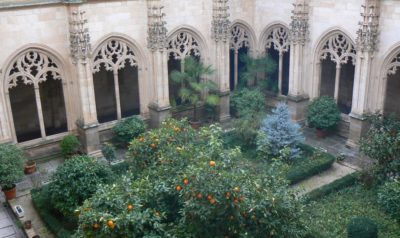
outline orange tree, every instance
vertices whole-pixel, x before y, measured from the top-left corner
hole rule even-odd
[[[238,165],[242,157],[239,149],[224,149],[221,137],[221,128],[214,125],[203,128],[197,132],[192,130],[185,121],[169,120],[158,129],[143,134],[131,143],[129,153],[130,161],[134,172],[115,184],[99,188],[98,192],[80,208],[78,237],[209,237],[301,237],[304,229],[299,218],[301,205],[297,200],[295,194],[288,189],[287,184],[275,170],[281,171],[274,167],[262,174],[256,174],[250,167]]]

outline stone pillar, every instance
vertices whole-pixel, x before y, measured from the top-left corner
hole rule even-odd
[[[153,84],[153,93],[154,97],[153,102],[149,105],[150,113],[150,121],[151,127],[156,127],[160,125],[162,121],[163,121],[170,116],[169,90],[168,77],[168,64],[167,39],[167,30],[165,26],[166,22],[163,19],[165,15],[162,11],[163,7],[160,0],[148,0],[148,47],[151,52],[151,68]]]
[[[369,124],[365,121],[364,114],[368,112],[368,96],[369,86],[373,78],[371,71],[374,59],[374,54],[376,50],[379,24],[379,8],[380,0],[365,0],[365,3],[362,7],[364,11],[360,14],[363,18],[359,25],[361,26],[357,32],[356,46],[357,44],[357,57],[355,69],[355,73],[353,93],[352,104],[352,110],[350,114],[350,126],[349,137],[346,144],[351,147],[357,147],[359,140],[365,133]]]
[[[215,43],[215,48],[214,59],[216,71],[216,77],[219,88],[220,101],[219,108],[219,122],[227,122],[230,118],[230,112],[229,108],[230,102],[230,90],[229,67],[229,42],[230,22],[228,19],[229,15],[228,10],[229,10],[228,1],[230,0],[213,0],[213,17],[211,31],[212,29],[212,38]]]
[[[70,46],[73,65],[75,66],[76,76],[78,84],[81,113],[80,118],[77,122],[79,136],[85,153],[95,156],[101,156],[100,143],[99,137],[97,116],[94,91],[93,78],[89,56],[91,48],[90,43],[90,38],[88,28],[85,27],[87,21],[84,16],[85,12],[80,10],[79,6],[69,6],[70,16]]]
[[[304,74],[303,70],[305,67],[304,53],[305,45],[308,39],[309,31],[308,19],[309,9],[308,0],[297,0],[294,4],[294,9],[292,12],[292,21],[290,25],[290,44],[291,48],[290,53],[290,61],[289,82],[288,105],[291,111],[293,120],[298,121],[304,120],[305,116],[305,111],[308,104],[308,96],[304,93],[303,86],[303,82]]]

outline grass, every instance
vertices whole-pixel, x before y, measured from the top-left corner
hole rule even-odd
[[[400,227],[398,223],[388,215],[384,213],[383,209],[376,203],[376,194],[375,190],[367,190],[358,184],[344,189],[326,196],[319,200],[312,202],[305,208],[304,219],[312,234],[317,238],[347,238],[347,232],[346,230],[348,222],[355,216],[365,216],[370,218],[376,222],[379,228],[379,237],[386,238],[396,238],[400,237]]]

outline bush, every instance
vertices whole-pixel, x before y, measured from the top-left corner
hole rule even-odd
[[[24,164],[25,158],[22,150],[14,145],[10,144],[0,144],[0,187],[3,189],[12,189],[16,182],[18,182],[23,176]]]
[[[340,120],[340,112],[335,101],[332,97],[326,96],[322,96],[315,99],[309,104],[307,112],[307,121],[310,127],[314,127],[318,129],[325,130],[331,130],[335,128],[338,124]]]
[[[349,187],[355,184],[357,181],[358,174],[357,173],[353,173],[345,176],[341,178],[323,186],[312,191],[307,194],[307,198],[310,200],[315,200],[325,196],[329,194],[340,190],[346,187]]]
[[[382,206],[386,211],[389,214],[395,219],[399,221],[400,221],[400,183],[399,179],[394,181],[387,182],[379,189],[378,194],[378,204]]]
[[[378,228],[376,224],[370,219],[366,217],[354,217],[349,223],[347,228],[348,234],[348,238],[377,238],[378,236]]]
[[[64,158],[68,158],[73,155],[78,153],[79,152],[79,148],[81,144],[78,138],[74,135],[66,135],[62,140],[60,144],[62,154]]]
[[[265,98],[263,94],[259,88],[254,89],[250,89],[244,88],[242,89],[234,92],[233,97],[232,95],[230,103],[231,107],[231,113],[239,117],[244,117],[250,114],[256,114],[264,111],[265,109]]]
[[[133,116],[122,120],[117,123],[113,129],[113,130],[115,134],[115,139],[118,144],[123,147],[126,147],[129,143],[130,142],[141,134],[145,132],[146,128],[144,121],[137,116]]]
[[[52,182],[49,186],[49,193],[51,197],[52,205],[65,216],[68,217],[72,215],[75,209],[79,206],[95,192],[98,185],[109,182],[112,178],[112,172],[109,167],[103,164],[99,163],[97,159],[87,156],[75,156],[68,160],[58,168],[52,176]]]
[[[112,162],[116,160],[116,151],[114,146],[110,143],[103,143],[101,151],[102,151],[102,153],[108,162]]]
[[[297,146],[304,141],[304,137],[300,129],[300,125],[292,121],[289,112],[287,105],[283,103],[279,103],[273,111],[271,115],[267,116],[263,121],[260,128],[257,139],[257,151],[261,157],[273,158],[279,156],[281,150],[285,148],[289,148],[289,160],[296,158],[300,155],[300,150]]]

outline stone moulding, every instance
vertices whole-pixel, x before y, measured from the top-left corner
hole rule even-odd
[[[0,9],[5,9],[16,8],[34,6],[39,6],[55,4],[67,4],[84,3],[88,1],[86,0],[22,0],[16,1],[8,0],[10,1],[5,1],[0,3]]]

